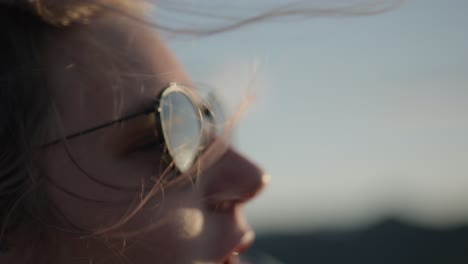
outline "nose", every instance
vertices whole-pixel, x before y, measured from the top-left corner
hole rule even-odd
[[[245,203],[260,193],[269,180],[269,176],[265,174],[261,168],[233,149],[229,148],[220,159],[207,169],[205,174],[200,181],[207,201],[212,204],[229,204],[233,205]]]

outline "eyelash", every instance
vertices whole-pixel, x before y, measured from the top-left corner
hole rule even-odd
[[[137,146],[134,150],[134,152],[152,152],[158,150],[159,152],[163,144],[161,144],[155,140],[150,141],[152,142],[148,142],[144,144]]]

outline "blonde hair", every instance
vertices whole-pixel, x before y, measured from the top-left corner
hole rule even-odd
[[[45,22],[51,25],[61,27],[68,26],[74,23],[89,23],[92,17],[104,9],[124,12],[136,16],[140,16],[146,13],[148,9],[148,3],[140,0],[83,0],[79,1],[73,0],[23,0],[22,6],[31,11]]]

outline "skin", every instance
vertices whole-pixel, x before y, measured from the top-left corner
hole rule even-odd
[[[116,230],[120,232],[108,233],[108,240],[61,231],[52,231],[59,249],[50,254],[57,263],[66,259],[75,261],[70,263],[195,263],[219,263],[226,256],[252,242],[253,232],[245,221],[242,206],[262,190],[268,179],[260,168],[229,146],[224,153],[213,165],[205,169],[194,185],[188,178],[182,186],[165,188],[163,197],[160,191],[130,220]],[[49,76],[51,92],[56,112],[51,116],[51,141],[62,133],[69,134],[101,124],[151,105],[152,100],[172,81],[189,84],[190,80],[171,52],[152,29],[132,21],[109,14],[96,19],[90,26],[80,26],[52,35],[46,43],[45,56],[50,65]],[[140,197],[142,182],[149,187],[158,177],[160,149],[156,148],[143,151],[130,151],[134,146],[147,139],[152,139],[154,134],[154,116],[142,116],[118,125],[113,125],[68,141],[69,149],[75,159],[86,172],[101,181],[114,184],[133,191],[109,188],[89,178],[70,159],[63,144],[52,145],[44,152],[45,172],[50,180],[46,187],[46,191],[51,201],[63,214],[67,221],[59,220],[59,225],[66,227],[77,226],[85,230],[96,230],[116,223]],[[82,198],[73,197],[59,188],[75,193]],[[116,83],[115,73],[123,78]],[[91,202],[87,199],[106,201],[102,203]],[[114,63],[107,56],[116,56]],[[114,237],[116,233],[126,235]],[[101,52],[95,47],[103,47]]]

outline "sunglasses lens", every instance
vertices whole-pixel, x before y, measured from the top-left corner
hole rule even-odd
[[[161,110],[160,108],[161,126],[166,141],[166,145],[178,170],[183,173],[190,169],[194,162],[200,148],[201,140],[201,129],[202,129],[199,110],[194,105],[187,95],[181,92],[170,92],[161,99]]]

